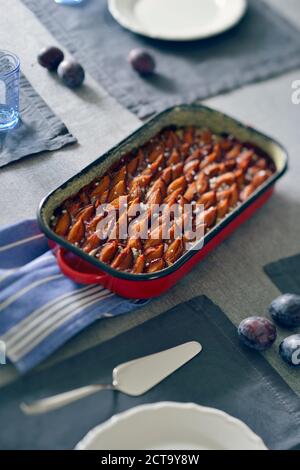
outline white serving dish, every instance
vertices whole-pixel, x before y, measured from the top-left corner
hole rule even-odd
[[[247,425],[223,412],[212,408],[203,407],[192,403],[160,402],[161,403],[142,405],[114,416],[104,423],[91,430],[76,446],[76,450],[205,450],[268,450],[263,442]]]
[[[231,28],[239,22],[246,12],[247,4],[247,0],[108,0],[108,8],[114,18],[124,27],[134,32],[148,37],[165,40],[178,41],[187,41],[207,38],[221,33]]]

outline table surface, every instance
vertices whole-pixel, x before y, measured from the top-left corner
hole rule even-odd
[[[300,219],[299,215],[300,193],[300,146],[299,141],[300,107],[292,103],[292,82],[300,78],[300,70],[295,70],[282,76],[237,90],[231,93],[208,99],[205,103],[256,127],[280,140],[286,147],[290,155],[290,171],[278,185],[274,196],[261,211],[238,230],[170,291],[138,311],[121,317],[97,322],[68,343],[40,367],[45,367],[110,338],[117,334],[135,326],[190,298],[204,294],[221,306],[231,320],[237,325],[242,318],[255,314],[264,314],[269,302],[280,293],[261,269],[265,264],[300,252]],[[20,56],[23,70],[35,89],[78,139],[78,144],[65,149],[29,158],[1,169],[1,197],[0,201],[1,225],[13,223],[21,219],[34,217],[38,203],[45,194],[66,180],[141,125],[138,118],[125,109],[88,75],[84,87],[77,92],[69,91],[36,63],[37,53],[42,47],[58,43],[30,11],[18,0],[1,0],[0,29],[0,48],[12,50]],[[288,368],[281,360],[274,348],[266,353],[267,359],[296,392],[300,394],[299,371]],[[267,0],[300,27],[300,0]],[[17,373],[11,365],[0,369],[0,386],[17,379]],[[284,333],[280,332],[278,342]]]

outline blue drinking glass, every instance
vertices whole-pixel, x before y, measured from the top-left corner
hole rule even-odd
[[[6,131],[12,129],[17,125],[19,118],[19,92],[20,70],[20,63],[19,59],[16,55],[9,52],[0,50],[0,131]]]
[[[55,2],[59,4],[72,5],[78,5],[82,3],[83,3],[84,0],[55,0]]]

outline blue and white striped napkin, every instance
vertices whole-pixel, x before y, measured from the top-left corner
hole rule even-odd
[[[124,299],[110,292],[99,285],[78,285],[63,275],[59,269],[45,237],[40,231],[35,220],[27,220],[0,230],[0,340],[5,343],[7,357],[23,374],[41,362],[73,336],[98,319],[120,315],[128,312],[144,304],[145,301]]]

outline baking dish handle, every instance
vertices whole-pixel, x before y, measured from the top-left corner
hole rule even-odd
[[[78,271],[71,266],[66,259],[65,255],[66,251],[60,247],[56,249],[55,253],[57,260],[58,265],[63,274],[70,278],[75,282],[81,284],[101,284],[104,279],[107,275],[99,270],[99,274],[86,273]]]

